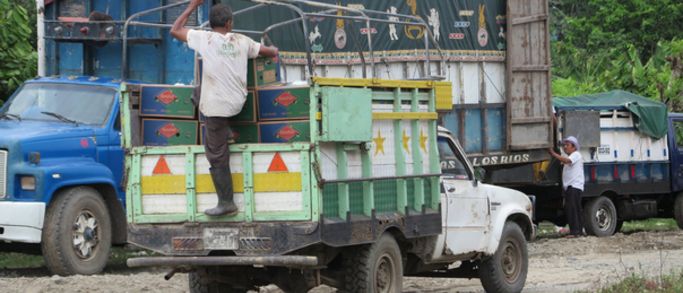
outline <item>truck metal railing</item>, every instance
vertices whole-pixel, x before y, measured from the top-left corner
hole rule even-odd
[[[422,79],[441,79],[445,76],[444,67],[445,57],[428,24],[419,16],[389,13],[382,11],[349,7],[306,0],[248,0],[256,4],[252,6],[233,12],[234,16],[258,9],[270,6],[279,6],[293,11],[298,17],[271,24],[263,31],[253,30],[234,29],[235,32],[260,36],[261,41],[270,40],[268,34],[274,30],[285,26],[300,23],[305,46],[309,77],[315,76],[314,57],[308,37],[309,31],[307,20],[312,17],[321,17],[364,22],[366,33],[369,62],[373,77],[377,76],[375,52],[372,35],[372,23],[383,23],[416,26],[422,27],[426,33],[424,34],[425,68]],[[64,37],[58,38],[63,41],[109,41],[117,39],[116,29],[120,27],[120,39],[122,43],[122,55],[121,78],[125,80],[128,76],[129,67],[128,62],[129,44],[132,39],[129,33],[129,27],[146,27],[164,29],[169,29],[173,26],[169,24],[140,21],[141,17],[189,4],[190,0],[161,6],[135,13],[123,21],[118,20],[77,22],[78,25],[82,25],[86,31],[91,29],[95,31],[88,36]],[[431,61],[430,39],[440,56],[440,63],[438,76],[431,76]],[[367,62],[363,50],[356,44],[363,69],[363,77],[368,77],[366,72]],[[45,20],[48,29],[55,29],[57,36],[60,31],[60,21],[54,20]],[[299,6],[323,9],[319,11],[307,12]],[[207,29],[207,21],[194,28]],[[395,16],[398,20],[380,17]],[[337,14],[336,12],[342,11],[349,15]],[[58,39],[53,36],[46,36],[46,38]],[[135,38],[139,43],[145,40]]]

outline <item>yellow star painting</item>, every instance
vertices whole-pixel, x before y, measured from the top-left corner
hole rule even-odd
[[[407,136],[405,129],[403,131],[402,143],[403,141],[403,147],[405,150],[405,151],[409,153],[410,152],[408,144],[409,140],[410,142],[410,138],[411,137]]]
[[[376,148],[375,151],[374,156],[378,156],[376,155],[381,152],[383,155],[385,154],[384,149],[384,143],[386,139],[385,137],[382,137],[381,132],[381,130],[378,130],[377,137],[373,138]]]
[[[428,137],[424,135],[424,132],[421,128],[420,133],[419,141],[420,143],[420,147],[425,153],[427,152],[426,145],[426,144]]]

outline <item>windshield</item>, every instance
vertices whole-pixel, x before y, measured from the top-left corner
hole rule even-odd
[[[0,115],[14,119],[25,120],[58,121],[66,123],[101,125],[105,123],[114,101],[115,90],[99,86],[78,85],[74,84],[40,83],[29,83],[24,85],[2,109]]]

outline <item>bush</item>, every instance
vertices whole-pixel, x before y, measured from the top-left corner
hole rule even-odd
[[[658,280],[635,275],[628,277],[620,282],[606,287],[597,291],[600,293],[614,293],[631,292],[654,293],[674,293],[683,292],[683,274],[680,273],[663,276]]]
[[[27,10],[23,7],[9,0],[0,0],[0,35],[0,98],[5,101],[22,82],[35,76],[37,71],[37,55],[31,41],[34,24],[30,22],[30,18]]]

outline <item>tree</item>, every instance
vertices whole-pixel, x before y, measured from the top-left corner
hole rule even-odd
[[[667,102],[677,110],[681,110],[678,105],[683,106],[683,95],[681,85],[681,65],[683,34],[680,29],[680,23],[683,23],[683,0],[551,0],[552,22],[551,32],[553,37],[552,48],[554,82],[553,89],[555,95],[572,95],[597,92],[614,89],[622,89],[655,99]]]
[[[31,41],[34,24],[30,23],[30,18],[26,9],[8,0],[0,0],[0,35],[0,96],[4,101],[23,81],[36,75],[37,67],[37,55]]]

